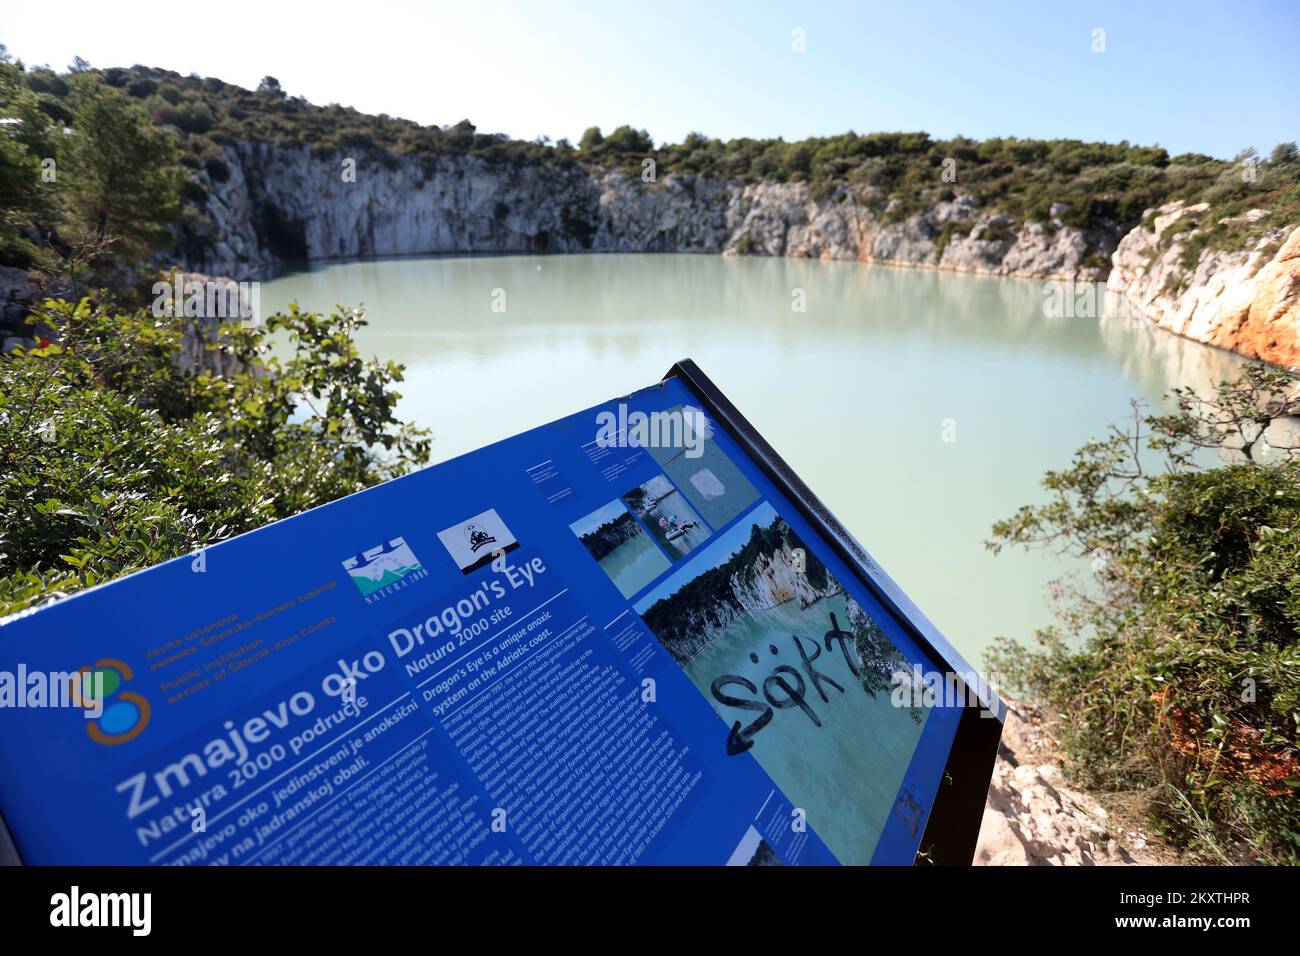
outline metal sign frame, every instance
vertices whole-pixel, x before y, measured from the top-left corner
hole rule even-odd
[[[967,701],[945,765],[943,779],[930,813],[918,852],[917,863],[964,865],[972,863],[1006,714],[1006,705],[919,609],[692,359],[686,358],[674,364],[662,378],[677,378],[699,397],[706,410],[719,421],[764,474],[773,481],[875,597],[902,623],[909,634],[947,668]],[[966,675],[974,675],[976,681],[968,683]]]

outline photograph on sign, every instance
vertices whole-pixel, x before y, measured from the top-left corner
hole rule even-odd
[[[907,679],[911,664],[817,559],[787,525],[765,501],[743,516],[729,531],[638,602],[635,609],[731,729],[728,751],[750,750],[782,790],[820,822],[823,838],[844,863],[868,864],[928,716],[923,706],[895,707],[890,696],[899,678]]]

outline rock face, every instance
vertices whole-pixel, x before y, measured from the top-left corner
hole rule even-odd
[[[1251,249],[1229,251],[1202,251],[1190,275],[1183,261],[1186,247],[1196,233],[1188,223],[1207,206],[1176,203],[1161,206],[1154,220],[1154,231],[1138,226],[1120,242],[1113,257],[1107,290],[1122,294],[1131,309],[1162,328],[1190,338],[1284,366],[1300,365],[1300,228],[1271,230]]]
[[[1156,212],[1154,232],[1139,225],[1126,234],[1115,224],[1087,232],[1059,222],[1064,207],[1052,207],[1053,222],[1016,224],[961,193],[905,216],[896,199],[884,204],[870,189],[839,188],[817,196],[805,183],[748,183],[670,172],[651,184],[627,172],[586,166],[494,161],[471,155],[419,157],[382,153],[352,157],[314,155],[310,148],[245,142],[226,147],[219,179],[206,169],[196,175],[208,193],[203,212],[208,234],[159,256],[156,264],[251,281],[286,263],[359,257],[462,253],[612,252],[686,252],[844,259],[985,274],[1088,282],[1103,281],[1137,313],[1172,332],[1279,364],[1300,365],[1300,229],[1271,231],[1253,249],[1202,253],[1190,271],[1183,261],[1190,230],[1179,230],[1179,220],[1204,208],[1167,205]],[[19,277],[0,275],[0,330],[15,337],[31,297]]]
[[[828,573],[819,586],[806,572],[796,571],[794,549],[803,547],[784,520],[779,518],[765,534],[755,531],[747,545],[724,563],[702,574],[672,596],[658,601],[644,612],[643,618],[665,647],[680,660],[688,660],[719,637],[732,624],[745,613],[766,611],[795,599],[801,607],[807,607],[822,598],[841,593],[841,587]]]
[[[1086,232],[1059,222],[1015,224],[961,194],[903,217],[895,200],[882,207],[870,190],[838,189],[822,197],[802,183],[741,183],[692,174],[667,174],[651,184],[623,171],[591,167],[495,162],[476,156],[411,157],[388,154],[356,157],[354,181],[345,181],[347,156],[315,156],[309,148],[245,143],[225,148],[228,173],[220,182],[198,173],[209,194],[205,212],[212,229],[207,245],[186,253],[175,249],[161,262],[251,280],[286,262],[373,256],[468,253],[611,252],[688,252],[846,259],[985,274],[1108,283],[1138,313],[1171,332],[1288,366],[1300,362],[1300,240],[1277,229],[1251,250],[1202,253],[1192,271],[1183,264],[1186,236],[1166,244],[1158,240],[1186,214],[1205,209],[1174,204],[1159,209],[1154,233],[1139,226],[1126,233],[1117,225]]]
[[[840,588],[834,580],[828,577],[824,589],[814,585],[807,574],[795,571],[795,562],[790,537],[786,537],[777,551],[758,555],[749,569],[738,570],[730,576],[730,591],[743,611],[769,610],[791,600],[798,600],[800,607],[806,607],[824,597],[839,593]]]
[[[199,374],[206,371],[219,376],[227,376],[248,370],[249,366],[233,354],[218,347],[222,342],[222,322],[253,320],[256,307],[248,293],[248,289],[226,277],[211,277],[197,273],[179,273],[165,292],[166,307],[155,301],[155,310],[163,308],[180,324],[182,332],[181,349],[176,358],[177,364],[188,373]]]
[[[181,257],[188,267],[247,279],[286,261],[432,253],[655,252],[746,253],[883,262],[989,274],[1101,280],[1119,233],[1088,234],[1056,223],[1052,229],[1032,223],[1013,230],[999,214],[977,210],[969,197],[959,196],[896,222],[887,207],[878,218],[866,205],[871,197],[843,189],[819,200],[801,183],[742,184],[691,174],[670,174],[651,184],[620,171],[578,165],[495,164],[476,156],[448,156],[428,159],[391,155],[357,158],[355,181],[344,181],[346,156],[317,157],[308,149],[246,143],[226,148],[229,175],[221,181],[199,174],[210,195],[205,212],[212,225],[210,248]]]
[[[805,574],[793,571],[793,552],[789,541],[783,541],[779,549],[757,556],[749,568],[733,570],[728,575],[726,589],[714,604],[688,609],[693,626],[687,629],[690,637],[699,647],[692,647],[692,654],[717,639],[738,617],[747,612],[770,610],[788,601],[797,599],[801,607],[807,607],[822,598],[841,593],[838,583],[828,577],[825,588],[817,588]]]
[[[1105,810],[1092,799],[1064,784],[1052,738],[1041,728],[1041,716],[1033,707],[1008,699],[1007,719],[994,770],[975,857],[975,865],[1127,865],[1157,862],[1146,849],[1146,839],[1139,834],[1117,834]]]
[[[38,285],[22,270],[0,265],[0,349],[6,352],[21,345],[31,345],[33,330],[24,324],[23,320],[40,291]]]

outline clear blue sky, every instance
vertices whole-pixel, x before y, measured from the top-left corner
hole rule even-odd
[[[1278,141],[1300,139],[1300,4],[1297,0],[954,2],[666,2],[658,3],[351,0],[341,3],[216,2],[63,0],[55,7],[26,0],[0,0],[0,40],[27,63],[64,66],[77,54],[100,66],[145,63],[251,86],[265,73],[277,76],[287,90],[321,104],[334,102],[443,125],[468,116],[481,130],[576,139],[587,126],[636,125],[662,143],[696,130],[724,138],[924,129],[937,137],[1006,135],[1120,140],[1229,157],[1248,145],[1266,152]],[[1093,28],[1105,29],[1106,52],[1091,52]],[[794,29],[806,31],[806,53],[791,51]]]

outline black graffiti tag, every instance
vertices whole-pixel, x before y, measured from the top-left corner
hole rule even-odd
[[[757,694],[757,688],[752,681],[740,675],[724,675],[715,679],[711,685],[712,695],[721,703],[728,706],[759,712],[759,717],[742,729],[740,721],[734,723],[727,741],[727,753],[732,756],[741,753],[753,747],[753,736],[771,721],[773,714],[772,708],[756,701],[735,697],[722,692],[722,688],[731,685],[739,685],[752,694]]]
[[[860,679],[862,675],[858,667],[856,651],[850,646],[855,637],[851,632],[840,629],[836,615],[831,612],[830,617],[832,627],[824,636],[826,651],[831,651],[833,641],[838,641],[846,663],[854,677]]]
[[[789,664],[777,664],[762,683],[762,697],[755,683],[742,675],[726,674],[717,677],[711,684],[712,695],[720,704],[757,713],[758,717],[744,727],[738,719],[731,725],[726,746],[728,755],[736,755],[752,748],[755,736],[771,722],[777,710],[800,709],[816,727],[822,727],[822,720],[809,702],[809,685],[823,703],[831,703],[828,687],[843,694],[846,688],[814,664],[824,652],[818,641],[792,634],[791,638],[799,655],[802,671]],[[852,633],[840,630],[836,616],[831,614],[832,629],[825,635],[825,647],[829,652],[833,640],[839,640],[847,664],[855,677],[860,675],[854,653],[847,642],[853,639]],[[732,686],[742,688],[755,698],[738,697],[723,690]],[[779,656],[779,647],[775,643],[767,645],[772,656]],[[751,661],[758,663],[757,652],[749,654]]]

